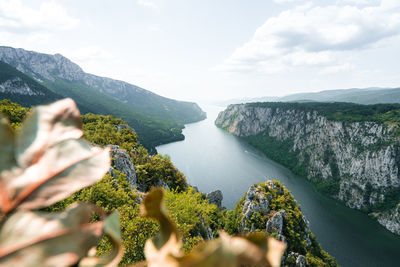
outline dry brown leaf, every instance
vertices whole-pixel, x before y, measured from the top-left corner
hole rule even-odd
[[[181,254],[180,250],[183,242],[180,239],[178,231],[175,225],[168,216],[164,201],[164,191],[160,188],[156,188],[147,193],[144,199],[141,211],[141,215],[158,220],[160,224],[160,231],[158,235],[152,239],[148,240],[145,245],[145,254],[149,267],[154,266],[161,266],[170,267],[179,266],[174,257],[179,257]]]
[[[89,223],[91,215],[94,209],[91,205],[80,204],[73,206],[63,213],[50,213],[26,211],[17,212],[8,218],[2,227],[0,234],[0,266],[69,266],[76,263],[87,254],[90,248],[96,245],[102,236],[103,232],[103,222]]]
[[[45,106],[38,106],[28,115],[21,128],[17,133],[15,153],[16,159],[20,167],[25,168],[35,163],[48,148],[63,141],[71,139],[78,139],[83,136],[83,132],[81,130],[82,124],[79,110],[73,100],[69,98],[67,98]]]
[[[188,254],[182,255],[179,251],[182,244],[174,224],[169,218],[163,201],[164,195],[163,190],[159,188],[153,190],[146,195],[142,208],[142,215],[159,220],[160,226],[160,230],[159,235],[146,243],[145,252],[148,266],[153,267],[159,267],[163,266],[174,267],[234,267],[244,265],[258,265],[276,267],[280,265],[282,255],[286,246],[284,243],[267,236],[267,234],[259,232],[243,236],[233,237],[221,230],[219,239],[203,242]]]
[[[63,199],[80,189],[96,182],[109,170],[110,164],[109,154],[107,149],[92,148],[82,137],[80,113],[72,99],[65,99],[46,106],[39,106],[30,114],[15,138],[3,120],[0,125],[0,137],[4,137],[4,141],[0,144],[4,150],[4,161],[0,161],[0,196],[0,208],[3,214],[8,213],[16,208],[33,209],[43,208]],[[17,166],[12,164],[6,162],[17,162]]]
[[[104,220],[103,231],[109,238],[112,246],[111,252],[108,255],[100,257],[88,257],[81,260],[78,267],[97,267],[104,266],[108,267],[117,266],[122,258],[124,253],[124,250],[122,244],[122,240],[120,230],[119,219],[119,215],[118,211],[114,211],[109,217]]]

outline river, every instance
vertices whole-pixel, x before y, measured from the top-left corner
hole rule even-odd
[[[224,196],[223,205],[229,209],[233,208],[236,202],[241,198],[251,185],[271,179],[279,180],[290,190],[299,204],[305,216],[310,222],[310,227],[325,250],[336,258],[341,266],[349,267],[386,266],[400,266],[400,237],[392,234],[366,215],[358,211],[350,209],[337,202],[322,195],[305,179],[297,176],[281,165],[267,158],[261,153],[238,138],[229,134],[213,125],[219,111],[223,109],[219,107],[202,105],[203,110],[207,112],[207,120],[187,125],[183,132],[186,140],[156,147],[159,153],[170,155],[172,161],[185,175],[190,184],[198,187],[201,192],[208,192],[218,189],[222,191]]]

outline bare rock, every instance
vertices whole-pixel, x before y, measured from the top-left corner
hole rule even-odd
[[[286,211],[284,210],[282,210],[277,212],[267,221],[266,226],[266,231],[270,233],[276,233],[280,235],[282,234],[283,225],[284,221],[284,217],[286,216]]]
[[[134,164],[131,162],[131,158],[130,157],[125,150],[119,148],[119,146],[113,145],[108,145],[111,149],[110,156],[113,157],[113,166],[115,167],[110,170],[111,175],[115,174],[114,168],[121,172],[125,174],[127,180],[130,184],[132,188],[136,187],[138,184],[137,185],[137,180],[135,168]]]
[[[222,208],[222,204],[223,196],[222,192],[220,190],[216,190],[209,193],[207,193],[207,198],[209,203],[211,204],[215,204],[218,208]]]

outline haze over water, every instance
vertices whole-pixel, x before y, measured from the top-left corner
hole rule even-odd
[[[223,205],[231,210],[239,199],[240,200],[251,185],[271,179],[279,180],[290,190],[301,207],[304,214],[309,221],[311,229],[324,249],[336,258],[341,266],[400,266],[400,238],[386,230],[366,215],[358,211],[349,209],[341,204],[318,193],[312,185],[303,178],[297,176],[287,169],[266,157],[258,151],[237,138],[225,132],[214,125],[215,118],[222,109],[214,106],[202,106],[203,110],[207,111],[207,119],[198,123],[188,124],[184,130],[185,140],[156,147],[159,153],[170,155],[173,162],[185,175],[190,184],[198,187],[201,192],[208,192],[218,189],[222,191],[224,196]]]

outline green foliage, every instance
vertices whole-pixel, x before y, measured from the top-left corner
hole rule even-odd
[[[202,194],[197,192],[191,187],[186,191],[179,192],[177,191],[170,191],[166,193],[166,203],[170,216],[177,225],[179,232],[183,235],[184,245],[183,247],[184,251],[190,251],[196,244],[205,239],[208,239],[207,232],[207,228],[210,228],[214,237],[218,235],[217,230],[223,228],[222,221],[223,212],[215,205],[209,204],[207,200],[203,198]]]
[[[378,202],[367,211],[377,212],[375,211],[385,211],[390,210],[396,207],[400,202],[400,188],[393,188],[386,192],[385,193],[385,197],[383,201],[380,201]]]
[[[400,123],[400,104],[383,104],[365,105],[342,102],[327,103],[317,102],[300,103],[290,102],[266,102],[264,103],[247,103],[246,106],[255,107],[265,107],[272,108],[275,112],[277,109],[284,110],[296,110],[309,112],[313,112],[315,111],[324,116],[325,116],[330,120],[346,122],[354,122],[369,121],[383,123],[387,122],[394,123]]]
[[[136,165],[136,172],[138,180],[138,183],[142,186],[144,191],[148,191],[152,187],[158,183],[158,181],[162,181],[166,183],[170,189],[184,190],[187,188],[187,184],[185,176],[174,166],[170,159],[168,155],[164,156],[159,154],[149,158],[144,164],[140,165]]]
[[[297,159],[297,152],[292,151],[293,145],[293,141],[288,139],[286,140],[279,140],[274,137],[272,137],[265,133],[253,136],[244,137],[245,140],[251,145],[260,150],[268,157],[274,160],[287,167],[293,171],[297,174],[304,177],[307,173],[306,168],[307,162],[300,163]]]
[[[233,210],[230,210],[226,211],[226,214],[224,218],[224,229],[227,233],[232,235],[240,233],[242,214],[243,207],[244,201],[244,197],[239,201],[237,202]]]
[[[93,186],[83,190],[71,198],[75,201],[82,201],[95,204],[110,212],[116,210],[120,212],[121,233],[125,250],[121,263],[125,264],[141,261],[145,259],[143,251],[146,240],[153,236],[158,230],[158,226],[152,221],[139,216],[138,196],[136,192],[131,189],[129,184],[125,179],[125,175],[116,171],[117,177],[113,178],[108,174],[99,182]],[[100,255],[108,253],[109,243],[105,242],[98,247],[98,252]]]
[[[0,101],[0,112],[7,117],[10,122],[10,125],[14,130],[20,126],[23,120],[29,111],[29,108],[26,108],[19,105],[7,99],[5,99]]]
[[[333,196],[337,194],[339,192],[340,186],[339,182],[336,180],[330,180],[324,181],[315,179],[313,181],[317,189],[318,190],[323,193],[328,195],[329,196]]]
[[[85,134],[85,138],[89,141],[98,145],[104,146],[110,144],[117,145],[129,152],[139,147],[138,138],[135,132],[128,128],[117,130],[118,125],[127,125],[123,120],[110,115],[97,115],[90,113],[82,116],[83,125],[83,129]]]

